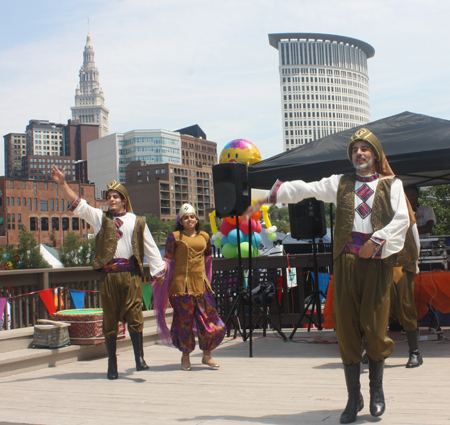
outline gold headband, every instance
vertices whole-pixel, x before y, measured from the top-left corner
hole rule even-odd
[[[121,184],[114,180],[108,184],[105,192],[105,196],[106,198],[108,192],[111,191],[115,191],[119,193],[124,197],[126,201],[125,208],[127,212],[133,213],[133,211],[129,197],[128,193],[125,187]]]

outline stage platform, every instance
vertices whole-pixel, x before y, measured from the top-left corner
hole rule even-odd
[[[0,402],[1,410],[0,424],[90,425],[140,424],[205,424],[223,425],[240,424],[296,425],[337,424],[347,399],[344,377],[334,331],[329,330],[308,332],[304,329],[298,329],[293,341],[284,342],[273,333],[263,339],[259,330],[253,340],[253,357],[249,359],[249,342],[243,342],[241,338],[227,338],[214,353],[214,357],[221,365],[220,370],[213,370],[201,364],[201,353],[197,348],[192,357],[192,371],[182,371],[179,364],[181,356],[178,350],[157,344],[145,347],[145,357],[150,367],[149,371],[135,372],[133,350],[121,351],[118,358],[119,380],[111,381],[106,380],[106,359],[85,360],[0,378],[1,392]],[[365,407],[358,417],[357,424],[378,422],[383,425],[450,424],[450,413],[448,407],[448,377],[450,373],[450,342],[446,340],[421,342],[420,347],[425,363],[417,369],[406,369],[407,351],[405,336],[400,333],[389,333],[397,343],[394,353],[386,362],[384,386],[387,405],[387,410],[380,420],[370,416],[367,365],[363,370],[361,378]],[[450,338],[450,328],[444,328],[444,337]],[[292,329],[285,329],[288,336]]]

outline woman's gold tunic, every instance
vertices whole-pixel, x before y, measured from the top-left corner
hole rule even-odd
[[[190,295],[203,294],[207,289],[211,290],[210,283],[206,275],[205,268],[205,258],[211,255],[211,247],[209,241],[209,235],[205,232],[201,231],[197,234],[191,236],[184,232],[176,231],[169,236],[166,246],[166,251],[165,258],[172,262],[174,269],[169,291],[169,295],[192,294]]]

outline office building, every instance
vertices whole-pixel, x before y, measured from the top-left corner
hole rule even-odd
[[[54,123],[44,120],[30,120],[25,134],[16,136],[12,133],[5,136],[5,167],[8,171],[14,167],[14,173],[11,177],[36,180],[51,180],[49,173],[53,164],[59,167],[66,167],[66,180],[75,180],[76,176],[74,162],[86,160],[87,156],[87,142],[98,138],[99,130],[99,125],[87,125],[81,124],[77,121],[69,120],[67,125]],[[85,178],[81,182],[87,182],[87,173],[79,174]],[[16,164],[20,155],[20,167]],[[14,164],[12,166],[12,158],[16,158]],[[16,146],[15,151],[10,148]]]
[[[334,133],[367,123],[370,118],[369,80],[367,60],[375,55],[375,48],[364,42],[353,38],[328,34],[300,33],[284,33],[280,34],[269,34],[269,44],[278,50],[283,130],[283,147],[285,151]]]
[[[22,178],[22,156],[26,155],[26,133],[10,133],[4,136],[4,149],[5,171],[5,176],[9,178]]]
[[[208,213],[214,209],[214,196],[211,166],[200,167],[178,164],[146,164],[142,161],[133,161],[126,168],[126,185],[134,211],[140,214],[151,214],[159,216],[164,221],[175,220],[181,206],[185,203],[189,203],[195,207],[198,217],[203,220],[208,219]]]
[[[163,164],[186,165],[196,170],[209,169],[217,163],[217,143],[207,140],[206,135],[198,125],[194,125],[176,131],[160,130],[133,130],[126,133],[115,133],[89,142],[87,146],[88,158],[88,174],[90,182],[94,182],[96,187],[96,197],[101,198],[106,185],[114,180],[127,185],[126,172],[127,165],[134,161],[142,161],[147,164]]]

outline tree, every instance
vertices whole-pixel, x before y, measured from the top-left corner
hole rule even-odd
[[[81,242],[79,236],[72,232],[69,232],[66,237],[62,246],[58,248],[60,255],[60,260],[64,267],[83,267],[92,265],[95,254],[95,239],[89,239]]]
[[[278,232],[286,233],[286,234],[290,232],[290,225],[289,212],[288,208],[280,208],[275,205],[271,205],[268,212],[272,226],[276,226]]]
[[[437,185],[420,190],[419,204],[427,205],[433,208],[436,218],[436,223],[432,231],[432,235],[446,235],[450,234],[450,185]]]
[[[49,238],[52,243],[52,246],[55,247],[56,247],[57,238],[56,233],[56,231],[54,227],[49,235]]]
[[[2,265],[2,268],[17,269],[51,268],[51,266],[45,261],[40,252],[40,248],[32,232],[28,232],[23,224],[19,224],[20,233],[19,234],[19,241],[18,248],[14,248],[13,245],[7,245],[6,250],[0,249],[0,261]]]
[[[175,226],[175,219],[167,222],[162,221],[159,216],[151,214],[145,214],[144,217],[151,233],[158,247],[164,247],[167,237],[173,230]]]
[[[210,223],[205,221],[206,220],[200,220],[200,228],[211,236],[212,236],[212,232],[211,225]]]

